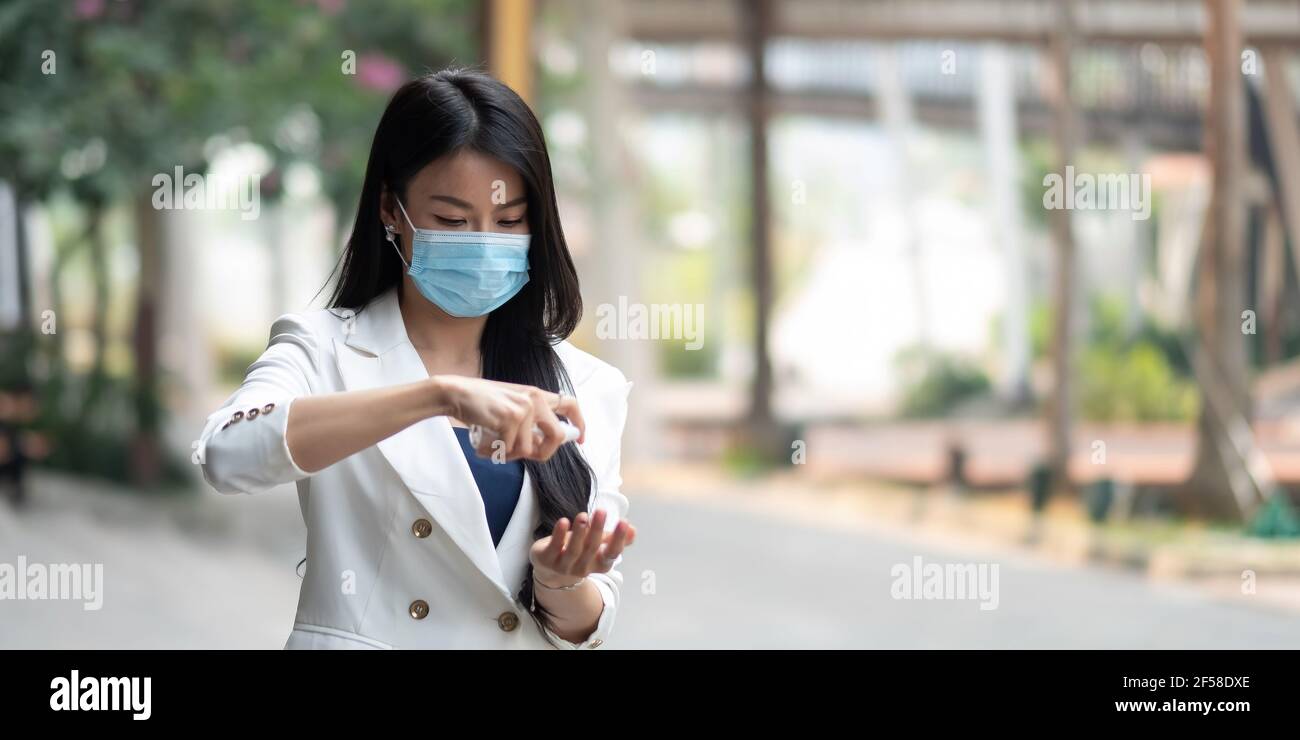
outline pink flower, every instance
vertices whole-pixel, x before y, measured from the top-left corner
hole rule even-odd
[[[359,57],[357,61],[357,82],[361,87],[382,92],[391,92],[401,85],[406,75],[405,69],[395,61],[384,55],[376,53],[368,53]]]
[[[104,10],[104,0],[77,0],[74,7],[74,14],[77,19],[94,19],[100,17]]]

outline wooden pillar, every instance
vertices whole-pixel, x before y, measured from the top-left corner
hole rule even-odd
[[[1277,199],[1292,249],[1293,261],[1300,279],[1300,125],[1297,121],[1297,106],[1286,71],[1286,66],[1291,54],[1290,48],[1269,47],[1262,50],[1265,76],[1265,87],[1262,99],[1265,111],[1269,143],[1275,161],[1279,190]]]
[[[490,73],[509,86],[531,105],[535,102],[532,33],[534,14],[534,0],[483,0],[484,25],[483,34],[483,49]]]
[[[1054,487],[1059,490],[1074,491],[1069,475],[1073,413],[1073,369],[1075,310],[1076,253],[1070,210],[1058,207],[1049,212],[1049,225],[1056,256],[1052,293],[1054,306],[1051,357],[1054,385],[1048,408],[1048,463],[1052,470]],[[1052,132],[1056,158],[1053,169],[1064,179],[1067,166],[1074,164],[1078,136],[1076,110],[1071,94],[1071,56],[1075,43],[1074,0],[1063,0],[1059,5],[1060,16],[1050,36],[1048,68],[1050,101],[1053,114]],[[1065,182],[1064,187],[1073,188],[1073,182]]]
[[[1214,518],[1241,518],[1251,505],[1245,446],[1249,444],[1250,405],[1245,342],[1240,323],[1245,300],[1245,202],[1246,169],[1244,92],[1240,64],[1242,42],[1239,0],[1206,0],[1206,47],[1210,76],[1210,94],[1205,116],[1205,147],[1212,165],[1212,188],[1196,277],[1195,318],[1198,347],[1194,350],[1202,399],[1195,464],[1187,486],[1195,512]]]
[[[773,285],[771,267],[768,141],[768,86],[765,71],[765,46],[770,35],[772,7],[771,0],[738,0],[744,24],[744,40],[751,72],[750,86],[746,92],[746,114],[750,132],[749,151],[751,182],[751,280],[755,301],[755,314],[753,343],[754,376],[750,392],[749,420],[754,442],[762,449],[774,440],[771,401],[773,383],[768,336],[773,298]]]

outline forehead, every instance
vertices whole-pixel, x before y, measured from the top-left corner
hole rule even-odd
[[[467,149],[451,153],[429,163],[414,176],[407,187],[411,196],[447,195],[473,203],[492,204],[494,194],[503,194],[508,201],[525,194],[523,179],[514,168],[500,160],[479,152]]]

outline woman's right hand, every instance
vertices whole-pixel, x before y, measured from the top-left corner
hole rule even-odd
[[[550,458],[565,441],[565,433],[557,417],[562,416],[579,429],[578,443],[585,439],[585,423],[575,398],[528,386],[465,376],[439,375],[431,379],[447,414],[470,425],[479,425],[494,435],[484,435],[476,449],[477,454],[502,462],[520,459],[531,459],[541,462]],[[540,435],[534,432],[534,427],[541,431]]]

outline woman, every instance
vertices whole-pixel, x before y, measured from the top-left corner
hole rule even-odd
[[[409,82],[394,94],[375,133],[357,215],[328,310],[282,316],[272,325],[269,345],[226,405],[210,416],[198,447],[204,476],[217,491],[254,493],[295,480],[308,533],[306,569],[289,648],[596,648],[609,637],[620,596],[622,550],[636,537],[620,490],[619,451],[630,385],[619,371],[563,341],[577,325],[582,310],[577,276],[562,232],[542,130],[526,104],[506,86],[481,72],[446,70]],[[566,441],[566,423],[576,428],[577,443]],[[471,425],[487,430],[472,446]],[[531,617],[537,629],[523,628],[522,617]]]

